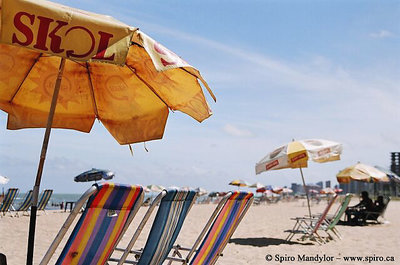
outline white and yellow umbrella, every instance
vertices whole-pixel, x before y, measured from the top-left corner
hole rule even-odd
[[[289,142],[288,144],[281,146],[268,154],[256,164],[256,174],[259,174],[265,171],[282,169],[287,168],[299,168],[300,170],[304,187],[306,187],[302,169],[308,166],[308,160],[310,159],[315,162],[321,163],[340,160],[340,155],[342,151],[342,144],[328,140],[318,139],[308,139],[304,140],[300,140]],[[306,192],[309,213],[311,217],[311,212],[308,195]]]
[[[386,173],[374,167],[358,162],[357,164],[353,165],[342,170],[336,175],[338,183],[349,183],[352,181],[375,182],[389,182],[390,180]]]
[[[237,179],[232,181],[228,184],[231,185],[239,187],[237,188],[242,187],[247,187],[248,185],[249,184],[245,181],[240,179]]]

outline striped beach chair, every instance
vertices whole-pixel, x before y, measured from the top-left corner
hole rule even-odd
[[[182,264],[199,265],[213,265],[222,254],[221,254],[234,232],[254,200],[254,197],[252,193],[240,191],[235,191],[233,192],[229,192],[220,202],[214,211],[212,215],[195,242],[192,248],[186,248],[179,245],[174,246],[174,250],[172,257],[168,257],[169,263],[170,264],[175,261],[181,262]],[[189,251],[188,255],[184,259],[182,257],[181,251]]]
[[[27,212],[32,204],[32,197],[33,193],[31,189],[26,195],[23,201],[16,210],[16,216],[18,216],[18,212]]]
[[[53,190],[49,189],[45,189],[47,190],[44,190],[38,203],[38,207],[37,210],[40,211],[44,211],[45,213],[45,209],[48,203],[51,196],[52,196]]]
[[[40,264],[41,265],[48,264],[52,256],[69,228],[85,202],[88,201],[84,211],[79,219],[58,259],[55,264],[57,265],[78,264],[90,264],[101,265],[105,264],[135,215],[143,201],[144,194],[141,186],[122,185],[111,183],[104,183],[99,185],[95,184],[81,197],[68,217]]]
[[[329,230],[322,229],[324,226],[328,225],[326,218],[329,211],[334,203],[338,197],[338,194],[335,195],[328,204],[323,212],[320,216],[316,218],[311,216],[291,218],[296,221],[292,229],[291,230],[287,230],[284,232],[290,232],[285,241],[289,241],[297,234],[301,234],[301,240],[309,239],[315,241],[319,244],[328,242],[327,240],[321,237],[318,231],[323,230],[327,233],[330,238],[332,238],[328,231]]]
[[[1,205],[0,206],[0,213],[3,213],[3,217],[8,211],[9,213],[10,209],[15,210],[14,206],[13,208],[13,203],[15,199],[19,192],[19,189],[17,188],[9,188],[5,196]]]
[[[165,190],[156,197],[149,208],[128,245],[125,249],[117,248],[116,251],[125,251],[120,259],[111,258],[109,261],[118,262],[119,265],[125,263],[141,265],[159,265],[163,263],[171,250],[180,231],[183,223],[196,198],[196,192],[193,190],[186,191],[180,190],[173,189],[169,190]],[[135,242],[156,205],[160,204],[144,248],[139,250],[132,250]],[[127,260],[128,254],[134,254],[136,260]]]

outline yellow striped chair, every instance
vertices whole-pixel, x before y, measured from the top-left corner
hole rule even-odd
[[[229,192],[220,202],[197,239],[192,248],[186,248],[179,245],[174,246],[174,251],[172,257],[167,258],[170,264],[174,261],[178,261],[183,264],[198,265],[213,265],[222,254],[221,254],[235,230],[251,205],[254,198],[252,193],[241,191],[236,191],[232,192]],[[186,258],[182,258],[181,250],[189,252]]]

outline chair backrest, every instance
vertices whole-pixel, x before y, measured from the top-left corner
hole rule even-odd
[[[9,188],[5,196],[1,205],[0,206],[0,212],[7,212],[11,206],[15,199],[19,191],[19,189],[17,188]]]
[[[316,233],[321,225],[325,219],[330,209],[336,200],[338,196],[338,194],[335,194],[334,196],[328,204],[315,225],[314,228],[312,232],[315,233]]]
[[[215,263],[224,248],[253,201],[253,193],[251,193],[240,191],[235,191],[227,194],[217,207],[209,221],[197,240],[187,258],[190,259],[190,256],[197,247],[197,245],[202,238],[202,242],[195,255],[190,262],[191,265],[211,265]],[[205,237],[203,237],[207,229],[208,231]]]
[[[339,210],[333,218],[330,223],[328,227],[328,229],[332,229],[339,221],[341,217],[342,217],[346,210],[350,202],[353,195],[349,193],[347,193],[342,204],[341,205]]]
[[[33,193],[31,189],[26,195],[24,200],[20,206],[18,207],[17,211],[27,211],[32,204],[32,197]]]
[[[45,189],[47,190],[44,190],[41,197],[39,201],[37,210],[44,210],[48,203],[51,196],[53,192],[53,190],[49,189]]]
[[[111,253],[118,243],[122,235],[125,231],[142,203],[143,199],[143,189],[141,186],[121,185],[110,183],[104,183],[100,185],[95,184],[97,191],[90,197],[83,213],[76,225],[55,265],[80,264],[92,264],[101,265],[105,264]]]
[[[392,198],[388,197],[386,198],[386,202],[380,214],[380,216],[382,216],[383,217],[386,211],[388,205],[391,199]]]
[[[195,200],[196,194],[195,190],[185,191],[173,189],[167,191],[167,194],[162,199],[151,229],[146,243],[137,265],[157,265],[162,264],[170,252],[181,229],[183,222],[187,215]]]

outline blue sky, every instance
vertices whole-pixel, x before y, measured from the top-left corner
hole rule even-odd
[[[293,139],[322,138],[343,143],[342,161],[322,164],[311,164],[304,171],[306,181],[335,180],[335,174],[341,169],[358,161],[368,164],[389,167],[391,151],[400,151],[399,119],[400,85],[400,1],[394,1],[147,1],[121,1],[117,2],[81,1],[56,1],[70,6],[98,13],[108,14],[130,25],[135,26],[178,54],[199,70],[217,96],[217,104],[209,100],[214,115],[201,124],[178,112],[170,114],[163,140],[146,142],[147,152],[142,144],[135,144],[133,157],[127,146],[120,146],[98,121],[90,134],[64,130],[53,130],[43,176],[42,188],[52,188],[57,192],[81,193],[89,184],[73,183],[73,177],[93,167],[110,169],[116,172],[115,182],[139,184],[154,184],[201,187],[211,190],[227,190],[233,188],[227,185],[232,179],[241,178],[250,182],[259,182],[270,185],[288,185],[292,182],[301,182],[299,171],[288,169],[255,175],[254,164],[275,148]],[[18,187],[23,191],[30,189],[34,183],[44,129],[30,129],[15,131],[6,130],[7,115],[0,112],[0,173],[12,179],[5,187]]]

